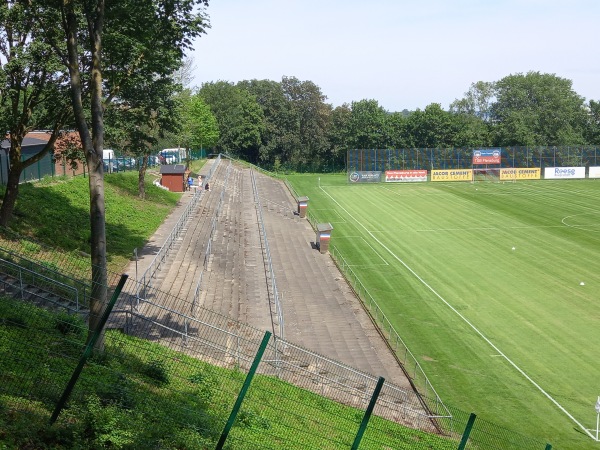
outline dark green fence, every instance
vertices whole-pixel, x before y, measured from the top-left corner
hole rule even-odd
[[[142,299],[138,283],[127,280],[106,323],[104,351],[91,356],[75,383],[71,383],[85,350],[87,308],[74,311],[59,300],[65,294],[52,283],[41,283],[41,291],[34,290],[32,284],[55,275],[61,284],[86,287],[77,270],[72,273],[62,267],[77,268],[67,254],[52,263],[52,270],[19,280],[17,273],[0,269],[0,339],[0,365],[4,371],[0,389],[0,445],[37,447],[50,446],[68,448],[75,444],[87,448],[222,448],[241,449],[385,449],[453,449],[457,448],[488,449],[549,449],[547,444],[498,427],[446,405],[433,415],[422,407],[432,400],[420,397],[412,391],[396,387],[375,376],[361,372],[283,340],[265,336],[264,332],[160,291],[147,289]],[[19,264],[28,271],[45,267],[43,261],[36,261],[32,253],[18,253],[15,248],[2,250],[1,259]],[[114,292],[121,275],[109,272],[109,297]],[[66,386],[73,388],[62,408]],[[31,248],[31,240],[20,247]]]
[[[468,169],[473,167],[472,160],[474,148],[455,148],[443,149],[420,148],[416,149],[365,149],[349,150],[347,153],[346,172],[361,171],[412,170],[453,169]],[[506,168],[543,168],[547,167],[596,166],[600,164],[600,148],[588,146],[574,147],[501,147],[501,164],[493,167]]]

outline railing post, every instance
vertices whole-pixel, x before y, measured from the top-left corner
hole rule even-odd
[[[377,384],[375,388],[368,406],[366,410],[356,435],[355,439],[351,448],[353,450],[357,450],[359,446],[369,421],[383,385],[385,380],[383,377],[379,377]]]
[[[464,450],[475,421],[476,417],[475,413],[471,413],[466,426],[460,443],[457,449],[458,450]]]
[[[216,450],[221,450],[234,423],[243,401],[246,395],[256,371],[272,334],[266,330],[264,336],[255,357],[251,367],[248,373],[231,412],[228,420],[221,435],[216,447]]]

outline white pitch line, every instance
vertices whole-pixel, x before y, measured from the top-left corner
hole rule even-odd
[[[507,356],[464,316],[446,300],[410,267],[377,238],[361,223],[355,219],[354,220],[357,224],[378,243],[395,259],[401,264],[431,292],[448,307],[482,338],[487,343],[491,346],[498,355],[502,357],[516,370],[567,416],[589,436],[593,439],[596,437],[587,429],[571,414],[549,394]],[[350,217],[354,217],[336,200],[321,187],[320,188],[323,192]]]

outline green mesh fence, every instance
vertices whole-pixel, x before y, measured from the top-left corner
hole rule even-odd
[[[147,289],[144,298],[138,297],[139,287],[134,280],[128,280],[107,323],[103,353],[97,353],[86,365],[65,409],[49,432],[47,422],[81,355],[87,334],[86,311],[83,307],[76,313],[59,302],[58,306],[35,300],[52,294],[60,298],[60,292],[52,283],[40,284],[46,294],[26,294],[33,289],[24,286],[39,282],[39,276],[17,280],[18,274],[0,266],[4,296],[0,301],[0,364],[6,368],[0,390],[0,409],[3,427],[18,436],[19,423],[38,429],[36,444],[79,438],[90,448],[117,445],[123,448],[214,448],[232,409],[264,333],[232,319],[157,290]],[[376,384],[377,378],[283,340],[271,338],[224,448],[347,449],[353,444]],[[384,382],[359,448],[438,449],[456,449],[469,415],[451,407],[446,415],[435,415],[422,407],[431,401]],[[468,448],[545,448],[545,444],[478,420],[468,440]],[[33,270],[39,262],[10,253]],[[112,287],[120,276],[109,272]],[[63,282],[68,276],[65,271],[60,271]]]
[[[446,149],[418,148],[411,149],[364,149],[348,150],[346,161],[346,172],[369,171],[435,169],[468,169],[473,166],[472,162],[473,152],[477,148],[450,148]],[[501,147],[501,164],[494,167],[509,168],[533,168],[583,166],[597,166],[600,162],[600,148],[591,146],[571,147]]]

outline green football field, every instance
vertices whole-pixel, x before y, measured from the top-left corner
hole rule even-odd
[[[341,252],[417,359],[444,402],[506,428],[551,443],[554,448],[571,449],[600,448],[585,430],[595,436],[597,415],[594,407],[600,392],[600,227],[600,180],[547,180],[506,183],[403,183],[349,184],[345,175],[288,175],[298,195],[309,197],[308,212],[319,221],[333,224],[331,245]]]

